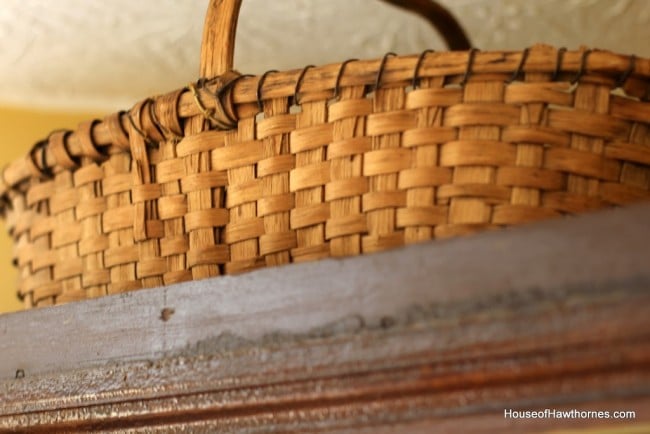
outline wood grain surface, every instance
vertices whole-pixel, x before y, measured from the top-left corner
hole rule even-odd
[[[536,432],[562,428],[637,426],[650,420],[650,266],[650,206],[643,205],[443,242],[428,243],[382,254],[291,266],[130,293],[90,301],[0,316],[0,432],[64,432],[97,430],[109,432],[417,432]],[[504,409],[635,410],[636,420],[603,420],[505,419]]]

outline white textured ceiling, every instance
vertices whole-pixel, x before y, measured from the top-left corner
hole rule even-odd
[[[207,0],[0,0],[0,104],[68,109],[116,110],[129,107],[138,99],[178,88],[197,78],[201,32]],[[376,58],[389,51],[410,55],[426,48],[442,49],[441,39],[420,18],[373,0],[244,0],[238,30],[235,65],[242,73],[259,73],[265,70],[298,68],[310,63],[319,64],[341,61],[349,57]],[[483,49],[520,49],[538,42],[571,47],[582,45],[650,57],[650,0],[440,0],[458,17],[476,46]]]

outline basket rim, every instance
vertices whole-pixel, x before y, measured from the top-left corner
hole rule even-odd
[[[38,142],[27,155],[8,164],[0,174],[0,213],[4,214],[11,202],[12,196],[25,194],[27,181],[49,179],[57,169],[69,170],[82,156],[99,162],[112,153],[129,151],[128,125],[133,123],[132,112],[140,116],[143,106],[149,103],[151,113],[171,111],[175,119],[202,116],[212,120],[212,115],[221,113],[224,122],[210,130],[229,130],[236,126],[235,105],[255,104],[259,106],[262,99],[295,98],[298,92],[312,93],[336,91],[339,86],[368,86],[372,89],[380,76],[382,86],[398,83],[416,82],[419,78],[450,77],[450,84],[464,85],[470,75],[487,74],[510,74],[507,84],[525,73],[551,73],[554,80],[576,82],[585,75],[597,74],[609,78],[612,88],[622,88],[626,96],[646,101],[650,96],[650,82],[640,87],[638,81],[650,81],[650,59],[603,50],[582,48],[570,51],[540,44],[528,49],[517,51],[453,51],[435,52],[427,49],[420,54],[363,60],[352,59],[342,62],[279,72],[271,71],[258,75],[225,74],[219,77],[199,79],[197,83],[175,91],[138,102],[131,110],[114,113],[101,120],[93,120],[61,135],[55,131],[47,138]],[[135,130],[146,138],[151,137],[180,140],[185,136],[173,133],[174,127],[157,122],[157,134]],[[84,137],[92,143],[92,148],[80,145]],[[117,124],[122,134],[118,141],[114,131]],[[151,145],[158,140],[146,140]],[[56,141],[58,150],[53,149]],[[637,85],[629,86],[636,80]]]

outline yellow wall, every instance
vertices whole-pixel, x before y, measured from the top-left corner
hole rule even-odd
[[[0,167],[4,167],[10,162],[25,155],[28,150],[35,142],[48,136],[51,131],[62,128],[74,128],[80,122],[91,118],[98,117],[98,113],[66,113],[41,111],[0,107]],[[21,309],[22,305],[15,297],[16,289],[16,270],[11,264],[12,243],[6,232],[4,221],[0,230],[0,312],[14,311]]]

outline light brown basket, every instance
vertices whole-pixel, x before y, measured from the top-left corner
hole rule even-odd
[[[541,45],[521,52],[425,52],[419,55],[356,61],[246,77],[232,71],[233,43],[240,0],[213,1],[206,20],[201,76],[211,78],[172,93],[138,102],[131,110],[81,124],[77,130],[56,132],[3,171],[0,193],[20,272],[19,293],[29,308],[283,264],[375,252],[420,242],[650,199],[650,104],[648,100],[650,60],[594,50],[565,51]]]

